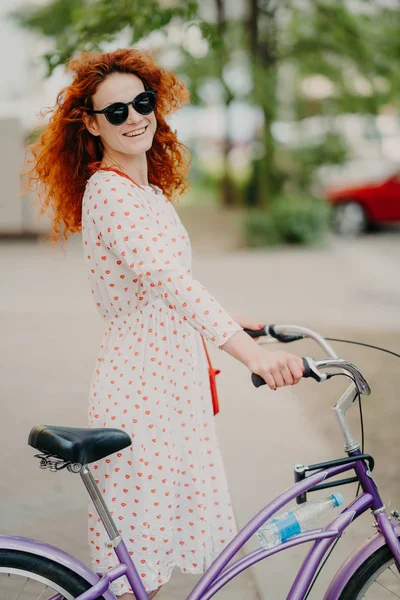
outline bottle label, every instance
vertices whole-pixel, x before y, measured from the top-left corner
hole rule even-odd
[[[277,527],[280,533],[281,537],[281,542],[284,542],[288,539],[292,537],[301,533],[300,524],[292,511],[289,511],[286,517],[278,519],[272,519],[272,521]]]

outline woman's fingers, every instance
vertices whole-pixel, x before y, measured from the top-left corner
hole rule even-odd
[[[263,379],[265,380],[270,389],[275,390],[276,390],[277,387],[274,378],[270,372],[265,372],[267,373],[262,374]]]
[[[273,370],[272,373],[274,379],[277,387],[282,387],[285,385],[284,380],[280,371],[281,370]]]
[[[238,315],[234,316],[232,315],[235,321],[243,328],[255,330],[262,328],[264,325],[260,324],[252,318],[247,316],[242,315]]]
[[[281,370],[281,374],[284,382],[284,385],[293,385],[294,382],[294,378],[292,373],[288,365],[287,365]]]
[[[260,369],[259,373],[264,379],[269,387],[274,390],[287,385],[293,385],[297,383],[302,379],[304,368],[302,359],[298,356],[283,352],[278,353],[270,353],[273,355],[273,359],[270,363],[267,368]]]
[[[302,378],[303,377],[304,367],[302,359],[298,359],[298,357],[294,357],[288,360],[288,366],[290,370],[294,380],[294,383],[298,383]]]

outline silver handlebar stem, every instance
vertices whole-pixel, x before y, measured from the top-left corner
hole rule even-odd
[[[348,453],[354,452],[360,448],[360,444],[354,439],[352,433],[345,417],[346,410],[351,407],[358,396],[357,391],[352,383],[345,391],[333,408],[333,411],[341,429],[345,444],[345,451]]]
[[[339,369],[344,373],[353,377],[356,383],[352,381],[333,408],[337,420],[342,431],[345,443],[345,451],[349,453],[359,449],[360,445],[353,437],[349,426],[344,415],[358,396],[358,391],[364,395],[369,395],[371,391],[369,385],[357,367],[351,363],[339,357],[328,341],[321,335],[307,328],[300,327],[295,325],[275,325],[274,330],[280,334],[290,336],[300,336],[304,338],[312,339],[317,342],[330,358],[312,361],[317,368],[335,367]],[[269,340],[279,341],[270,335]]]
[[[314,362],[317,368],[335,367],[340,369],[348,375],[354,377],[356,384],[351,383],[342,395],[339,400],[333,408],[337,420],[342,431],[345,443],[345,450],[348,454],[359,449],[360,445],[353,437],[349,426],[344,415],[357,398],[359,393],[365,395],[369,395],[371,391],[369,385],[357,367],[351,363],[342,359],[327,359]]]

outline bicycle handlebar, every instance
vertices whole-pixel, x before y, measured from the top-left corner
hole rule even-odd
[[[303,378],[312,378],[319,382],[329,379],[333,374],[320,373],[319,369],[336,367],[353,379],[360,393],[364,395],[369,395],[371,391],[368,383],[358,368],[353,364],[345,360],[338,357],[328,342],[319,334],[311,330],[297,326],[292,325],[286,326],[266,325],[259,330],[244,329],[244,331],[253,338],[264,337],[271,337],[273,341],[277,341],[287,343],[305,338],[312,338],[328,352],[330,358],[320,360],[315,360],[309,357],[303,357],[304,371]],[[252,373],[252,381],[256,388],[266,384],[265,380],[261,376]]]
[[[319,334],[309,329],[295,325],[265,325],[264,327],[258,330],[244,329],[247,334],[254,338],[265,337],[268,343],[275,342],[288,343],[306,338],[314,339],[327,353],[329,357],[334,357],[338,358],[338,356],[327,340]]]
[[[319,382],[324,380],[328,378],[328,375],[319,373],[315,367],[315,360],[303,357],[303,363],[304,367],[303,378],[313,378]],[[266,384],[266,381],[260,376],[252,372],[251,378],[253,383],[255,387],[259,387]]]
[[[254,338],[265,337],[269,337],[273,338],[273,341],[278,341],[283,343],[287,343],[301,339],[305,336],[301,334],[291,334],[281,330],[282,327],[280,327],[273,325],[266,325],[260,329],[255,330],[244,328],[244,330],[250,337]]]

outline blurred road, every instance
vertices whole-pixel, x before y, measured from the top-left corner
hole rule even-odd
[[[85,426],[89,383],[104,325],[95,308],[86,280],[81,241],[77,235],[65,248],[50,249],[46,242],[2,242],[0,249],[2,288],[0,300],[1,339],[0,346],[2,425],[0,477],[0,532],[31,536],[57,545],[87,562],[86,515],[86,496],[79,477],[65,472],[54,474],[40,470],[26,439],[32,424]],[[233,315],[248,314],[263,322],[299,324],[334,337],[341,336],[400,350],[400,236],[399,232],[373,234],[353,242],[332,238],[324,248],[224,252],[221,246],[213,253],[211,239],[203,238],[194,244],[194,274]],[[315,462],[343,456],[343,445],[330,408],[346,384],[337,378],[323,385],[303,380],[298,386],[274,392],[252,388],[247,370],[223,352],[211,348],[214,363],[223,370],[219,378],[221,412],[216,419],[238,524],[240,528],[277,493],[291,485],[293,464]],[[386,502],[400,507],[398,427],[400,409],[396,403],[400,374],[398,359],[364,348],[339,344],[339,351],[362,368],[374,391],[364,402],[367,450],[377,458],[376,476]],[[257,564],[216,596],[222,600],[285,599],[305,548],[301,548]],[[310,598],[321,599],[330,574],[358,542],[372,531],[370,514],[343,538]],[[161,600],[183,600],[198,577],[181,575],[176,569],[171,582],[156,596]],[[304,340],[284,349],[302,355],[321,357],[321,350]],[[246,546],[247,552],[259,546],[255,537]],[[354,495],[353,487],[342,490],[348,500]],[[350,417],[358,436],[357,413]]]

